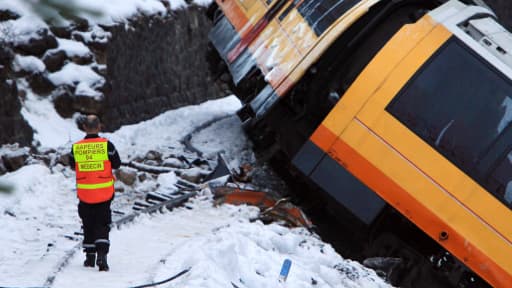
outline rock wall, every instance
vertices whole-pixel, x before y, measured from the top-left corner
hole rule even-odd
[[[128,29],[120,26],[112,30],[112,38],[109,43],[107,51],[107,77],[110,88],[106,98],[106,109],[103,116],[103,122],[108,130],[118,129],[120,125],[134,123],[151,118],[167,110],[187,105],[196,104],[207,100],[225,96],[214,83],[207,65],[206,57],[208,42],[207,36],[212,24],[206,16],[205,8],[199,7],[192,7],[186,10],[175,11],[168,17],[157,19],[140,19],[131,22]]]
[[[21,104],[18,95],[18,90],[15,82],[11,79],[9,79],[10,70],[9,65],[12,60],[13,53],[4,47],[0,47],[0,144],[19,142],[22,145],[30,145],[33,138],[33,132],[31,128],[20,114]]]

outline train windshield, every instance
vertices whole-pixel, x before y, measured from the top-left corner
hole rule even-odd
[[[445,157],[493,194],[501,201],[509,206],[512,201],[512,131],[510,125],[512,118],[512,81],[506,77],[482,58],[471,51],[467,46],[457,39],[450,39],[412,78],[388,106],[386,110]]]
[[[341,16],[351,8],[362,0],[309,0],[297,1],[297,9],[311,27],[315,34],[320,35]]]

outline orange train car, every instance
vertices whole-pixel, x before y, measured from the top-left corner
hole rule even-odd
[[[364,244],[360,251],[364,257],[386,257],[400,259],[400,264],[386,274],[392,284],[403,287],[509,287],[512,282],[512,63],[512,35],[497,22],[493,13],[481,1],[377,0],[217,0],[210,40],[233,79],[233,89],[244,105],[238,114],[246,131],[257,146],[284,155],[294,168],[321,190],[335,213],[349,217],[352,226],[361,228]]]

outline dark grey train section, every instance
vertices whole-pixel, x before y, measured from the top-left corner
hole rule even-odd
[[[293,160],[293,164],[303,173],[308,176],[321,188],[366,224],[371,224],[377,217],[386,205],[386,202],[334,160],[323,152],[322,150],[310,141],[307,141]]]

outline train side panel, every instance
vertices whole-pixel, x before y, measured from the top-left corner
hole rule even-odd
[[[325,187],[325,178],[316,175],[322,164],[334,160],[339,164],[338,170],[345,169],[414,223],[484,279],[496,287],[505,287],[512,281],[512,228],[509,224],[512,214],[511,210],[472,179],[397,119],[387,108],[393,100],[421,71],[426,69],[434,56],[450,48],[450,43],[455,41],[452,32],[429,16],[425,16],[420,22],[400,30],[366,68],[312,136],[310,140],[296,156],[293,163],[320,185]],[[312,144],[317,150],[315,159],[311,159]],[[304,156],[314,162],[304,166]],[[341,190],[333,190],[328,192],[335,197]],[[366,196],[370,203],[375,202],[374,197]],[[438,131],[437,140],[441,141],[443,135]],[[464,102],[464,96],[459,94],[460,102]],[[358,216],[364,220],[364,214]]]

